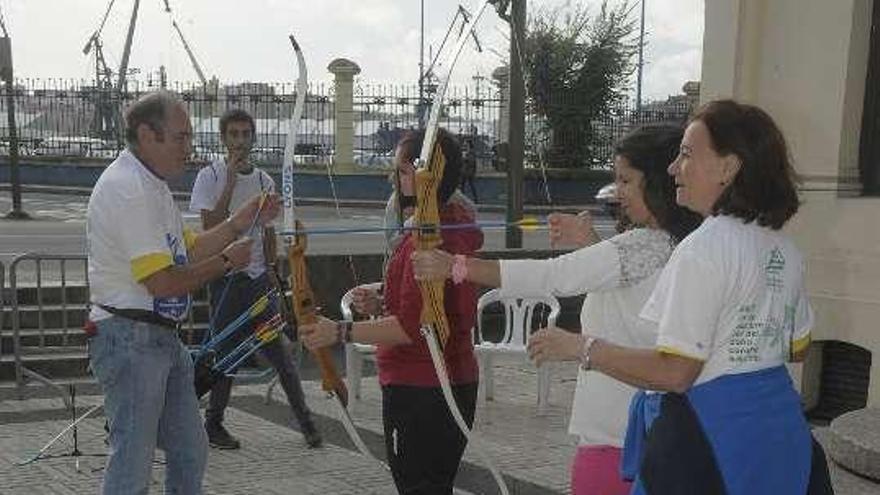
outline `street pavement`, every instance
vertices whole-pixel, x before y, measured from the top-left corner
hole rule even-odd
[[[23,210],[32,216],[32,220],[11,220],[0,217],[0,261],[8,267],[16,255],[29,252],[48,254],[84,254],[86,249],[85,219],[88,196],[67,194],[28,193],[24,195]],[[311,204],[297,207],[297,215],[308,229],[338,229],[372,227],[382,227],[384,210],[375,206],[340,207],[330,204]],[[313,235],[309,237],[308,253],[335,254],[366,254],[383,252],[385,245],[384,232],[356,234]],[[523,247],[527,249],[547,249],[549,245],[546,229],[539,229],[523,231]],[[503,250],[505,245],[505,232],[503,228],[486,227],[484,231],[484,250]],[[614,234],[614,224],[612,219],[597,213],[595,220],[597,229],[604,238]],[[196,230],[200,230],[200,222],[197,214],[188,211],[188,202],[178,201],[186,223]],[[503,213],[495,211],[480,211],[477,218],[481,222],[499,223],[505,220]],[[10,194],[0,194],[0,215],[11,210]],[[34,269],[30,263],[18,275],[25,284],[33,279],[28,272]],[[52,278],[52,267],[44,275]],[[74,273],[81,281],[84,277]]]
[[[31,220],[10,220],[0,217],[0,257],[36,249],[45,249],[55,253],[66,252],[82,252],[85,247],[85,220],[88,197],[80,195],[63,195],[40,193],[29,193],[24,196],[23,210],[32,216]],[[334,204],[325,204],[297,206],[297,217],[305,224],[307,229],[321,229],[365,227],[382,227],[384,211],[376,206],[341,207],[337,209]],[[315,251],[330,254],[356,254],[380,252],[384,249],[383,233],[316,235],[309,239]],[[523,246],[528,249],[544,249],[548,247],[546,231],[542,229],[524,231]],[[504,228],[486,228],[486,249],[495,250],[504,248]],[[598,212],[594,220],[601,235],[613,234],[613,220]],[[189,211],[187,202],[179,200],[178,204],[187,224],[199,229],[200,222],[197,214]],[[477,221],[494,223],[503,222],[505,218],[502,212],[480,210]],[[11,210],[11,200],[8,194],[1,194],[0,199],[0,215]]]

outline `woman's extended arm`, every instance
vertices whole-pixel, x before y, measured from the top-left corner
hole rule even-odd
[[[668,391],[683,393],[693,385],[703,368],[703,362],[686,357],[663,352],[653,349],[638,349],[621,346],[597,339],[590,350],[590,367],[611,377],[638,388],[659,391]]]
[[[529,354],[539,364],[548,361],[564,361],[583,360],[584,351],[589,353],[590,368],[635,387],[660,391],[672,391],[681,393],[689,389],[701,372],[703,365],[701,361],[652,349],[638,349],[616,345],[600,339],[593,340],[588,351],[583,348],[589,336],[569,332],[556,327],[541,329],[531,337],[528,344]]]
[[[441,250],[415,252],[412,256],[414,273],[417,280],[433,280],[451,278],[455,256]],[[464,262],[466,266],[466,280],[479,285],[490,287],[499,287],[501,283],[500,264],[498,260],[488,260],[470,257],[466,257]]]
[[[388,316],[372,320],[360,321],[352,323],[348,322],[338,322],[322,317],[316,323],[308,325],[301,325],[298,330],[305,346],[311,350],[329,346],[341,341],[350,341],[368,344],[387,344],[391,345],[412,343],[410,339],[395,316]]]

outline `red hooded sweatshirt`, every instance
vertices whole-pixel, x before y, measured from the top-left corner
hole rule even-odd
[[[411,255],[415,249],[415,242],[409,231],[395,250],[387,266],[385,277],[385,314],[396,316],[412,343],[401,345],[380,345],[377,349],[377,360],[380,385],[440,386],[426,342],[420,331],[420,318],[422,306],[421,294],[413,273]],[[475,323],[477,294],[473,285],[468,282],[454,284],[447,279],[445,291],[445,309],[450,328],[450,337],[443,351],[450,380],[454,384],[476,383],[478,374],[477,362],[474,355],[472,332]],[[441,231],[443,243],[439,248],[454,254],[472,255],[483,245],[483,234],[477,227]],[[474,214],[457,202],[446,204],[440,213],[440,225],[471,224],[475,222]]]

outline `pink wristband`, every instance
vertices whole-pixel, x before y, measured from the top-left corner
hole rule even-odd
[[[452,280],[455,284],[459,284],[465,281],[467,277],[467,271],[468,273],[466,262],[467,259],[465,255],[457,254],[459,255],[454,255],[453,262],[451,269],[451,274]]]

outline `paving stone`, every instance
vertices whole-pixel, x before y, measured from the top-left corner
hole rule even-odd
[[[243,448],[235,451],[211,449],[204,484],[205,495],[394,494],[395,490],[389,473],[375,462],[354,451],[347,439],[326,442],[322,449],[307,449],[302,435],[287,423],[292,418],[282,391],[277,390],[270,404],[263,403],[267,385],[242,385],[234,388],[232,404],[227,413],[226,426],[242,440]],[[576,364],[557,366],[552,376],[549,405],[544,414],[537,414],[535,368],[518,356],[498,357],[494,369],[496,384],[495,401],[479,402],[474,429],[479,443],[506,477],[516,485],[518,494],[568,494],[570,462],[577,443],[566,431],[577,370]],[[0,495],[79,494],[97,492],[101,479],[105,451],[102,415],[84,420],[77,431],[81,453],[79,473],[71,457],[53,457],[20,467],[14,463],[40,448],[70,422],[56,397],[0,400]],[[361,400],[353,400],[349,410],[357,426],[374,440],[381,439],[381,392],[375,377],[364,377]],[[483,468],[484,462],[471,444],[465,453],[457,495],[491,495],[498,492]],[[318,381],[303,382],[308,402],[322,425],[338,427],[339,407],[326,399]],[[864,495],[880,493],[877,485],[830,464],[837,495]],[[163,493],[164,457],[157,451],[150,493]],[[93,393],[78,395],[78,410],[83,413],[89,406],[102,403],[102,397]],[[56,455],[71,452],[71,439],[69,435],[46,453]],[[472,488],[473,475],[485,482],[478,491]],[[827,432],[818,431],[816,436],[828,446]],[[382,454],[381,444],[376,442],[375,453]]]

